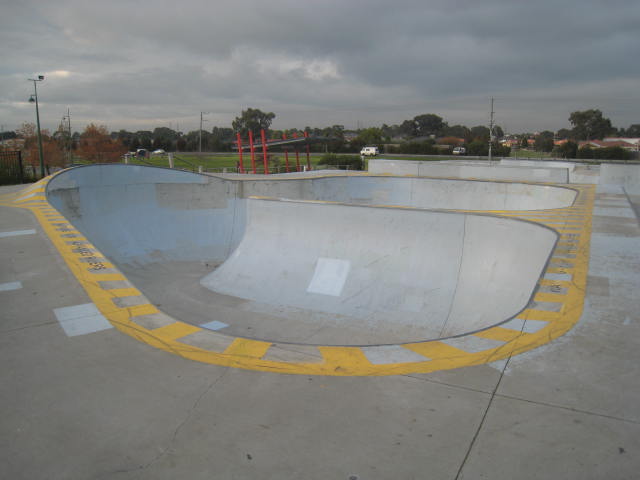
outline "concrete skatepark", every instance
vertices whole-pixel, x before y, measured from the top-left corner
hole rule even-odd
[[[184,473],[196,478],[448,478],[633,478],[638,466],[637,352],[638,222],[638,174],[633,165],[459,165],[372,160],[369,175],[319,174],[262,177],[229,175],[213,177],[163,169],[117,165],[75,168],[25,190],[3,187],[3,283],[4,308],[5,405],[12,414],[3,421],[7,477],[29,479],[46,470],[52,478],[173,478]],[[30,463],[26,460],[62,435],[63,441]]]

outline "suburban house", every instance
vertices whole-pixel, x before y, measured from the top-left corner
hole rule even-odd
[[[601,140],[596,140],[582,141],[578,143],[580,148],[587,146],[591,148],[622,147],[627,150],[631,151],[636,152],[640,151],[640,138],[622,138],[611,137]]]

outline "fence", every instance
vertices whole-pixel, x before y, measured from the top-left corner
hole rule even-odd
[[[21,151],[0,151],[0,185],[20,184],[25,182],[25,177],[22,159]]]

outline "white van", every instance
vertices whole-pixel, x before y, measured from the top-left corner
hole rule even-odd
[[[364,146],[360,152],[361,157],[362,156],[375,156],[379,154],[379,150],[378,147],[372,146]]]
[[[464,147],[455,147],[453,150],[453,154],[456,155],[462,155],[466,154],[466,148]]]

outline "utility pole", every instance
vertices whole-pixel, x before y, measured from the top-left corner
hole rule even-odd
[[[36,108],[37,130],[38,143],[40,168],[41,178],[44,178],[45,174],[44,162],[42,142],[40,125],[39,112],[38,98],[37,93],[37,82],[43,81],[45,77],[42,75],[38,75],[37,79],[27,79],[34,82],[34,95],[31,96],[29,100],[30,102],[35,103]]]
[[[489,151],[488,149],[489,162],[491,165],[492,159],[492,146],[493,138],[494,116],[494,99],[495,98],[491,97],[491,109],[490,113],[489,132]]]
[[[203,115],[210,113],[208,112],[202,112],[201,110],[200,115],[200,122],[199,141],[199,151],[201,154],[202,150],[202,135],[203,125],[203,121],[207,121],[205,120],[203,120]]]
[[[68,164],[71,164],[72,154],[72,137],[70,117],[70,111],[69,107],[68,107],[66,116],[63,116],[63,126],[67,128],[68,137],[66,143],[67,156],[67,160]],[[66,125],[64,124],[66,119]]]

